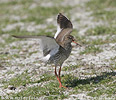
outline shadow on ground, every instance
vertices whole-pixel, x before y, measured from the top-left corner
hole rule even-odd
[[[116,76],[116,72],[103,72],[105,73],[101,73],[103,74],[95,77],[91,77],[86,79],[77,79],[76,77],[71,80],[71,79],[68,80],[64,83],[67,84],[67,87],[75,87],[81,84],[84,85],[92,83],[92,84],[96,84],[102,81],[103,80],[110,78],[112,77],[110,76]]]

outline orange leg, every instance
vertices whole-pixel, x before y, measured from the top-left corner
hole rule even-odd
[[[61,66],[59,72],[59,78],[56,71],[56,65],[55,67],[55,74],[59,83],[59,88],[64,87],[65,88],[67,88],[63,86],[61,82],[60,78]]]
[[[59,75],[58,73],[59,79],[61,82],[60,72],[61,74],[61,65],[59,69]]]

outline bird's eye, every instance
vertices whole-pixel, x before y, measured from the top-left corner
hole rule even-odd
[[[69,39],[72,39],[72,37],[69,37]]]

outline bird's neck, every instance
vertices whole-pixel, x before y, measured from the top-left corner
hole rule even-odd
[[[64,44],[65,51],[66,50],[70,51],[72,48],[72,47],[71,43],[68,43]]]

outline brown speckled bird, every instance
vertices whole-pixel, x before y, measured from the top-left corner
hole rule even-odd
[[[75,42],[74,37],[71,35],[69,34],[72,32],[73,28],[73,26],[70,20],[63,15],[64,14],[59,13],[57,17],[57,31],[54,37],[46,36],[17,36],[13,35],[13,37],[20,38],[36,38],[42,41],[40,41],[40,45],[41,45],[44,57],[43,59],[48,63],[46,64],[51,64],[52,62],[55,66],[55,74],[57,78],[59,83],[59,87],[61,88],[62,87],[67,88],[63,86],[61,82],[60,74],[61,70],[61,67],[63,63],[69,56],[71,52],[72,48],[71,42],[73,42],[77,44],[78,46],[79,44]],[[58,74],[57,75],[56,67],[59,66],[60,66]]]

